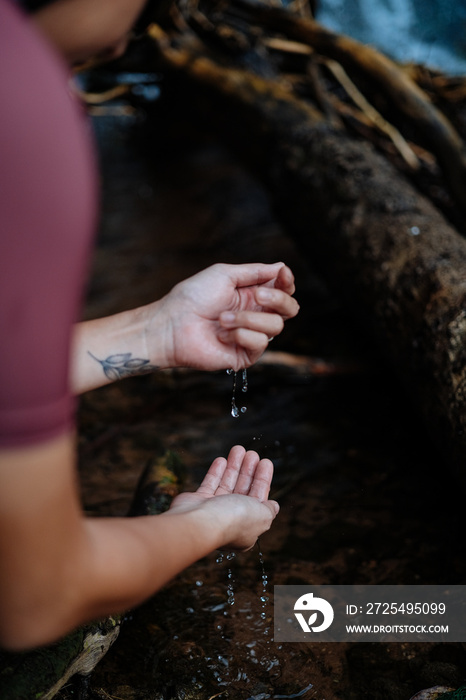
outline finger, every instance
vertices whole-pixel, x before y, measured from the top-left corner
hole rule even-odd
[[[260,460],[259,456],[256,451],[249,450],[245,455],[242,463],[241,468],[234,491],[236,493],[244,495],[248,495],[252,484],[256,468]]]
[[[295,280],[294,276],[292,272],[288,266],[284,265],[279,271],[277,277],[275,281],[275,288],[280,289],[288,294],[293,295],[295,291]]]
[[[273,513],[275,518],[278,514],[280,510],[280,507],[277,501],[273,500],[269,500],[264,502],[264,503]]]
[[[245,361],[251,364],[264,352],[270,339],[263,333],[241,328],[239,329],[234,329],[230,331],[222,330],[218,332],[218,338],[224,343],[239,346],[246,355]]]
[[[271,311],[279,314],[284,318],[292,318],[299,312],[299,304],[293,297],[280,289],[261,286],[255,290],[255,298],[257,303]]]
[[[237,287],[241,287],[265,284],[276,279],[281,268],[285,266],[283,262],[273,263],[275,264],[253,263],[249,263],[238,265],[233,265],[225,266],[230,268],[228,271],[230,278]]]
[[[278,314],[274,314],[265,312],[243,311],[235,312],[230,312],[222,313],[219,320],[223,328],[228,329],[242,328],[260,332],[264,334],[267,338],[272,336],[274,337],[283,331],[284,323],[283,318]]]
[[[248,495],[262,501],[266,501],[269,494],[273,473],[273,463],[268,459],[261,459],[256,468],[251,486]]]
[[[280,509],[279,505],[276,501],[272,500],[266,500],[261,503],[268,509],[270,519],[267,525],[263,524],[261,535],[265,532],[270,529],[272,523],[278,514]],[[257,541],[257,537],[253,542],[248,544],[241,549],[241,551],[248,551],[252,549]]]
[[[230,450],[227,460],[226,467],[216,490],[215,495],[220,495],[233,493],[236,485],[246,451],[244,447],[237,445]]]
[[[200,493],[206,495],[214,495],[220,484],[227,466],[227,460],[222,457],[217,457],[212,463],[206,475],[195,493]]]

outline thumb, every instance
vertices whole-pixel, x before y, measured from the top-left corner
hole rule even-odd
[[[279,503],[274,500],[269,500],[264,502],[264,505],[266,505],[272,513],[274,518],[279,514],[280,508]]]

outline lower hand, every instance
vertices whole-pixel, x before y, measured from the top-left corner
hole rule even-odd
[[[234,446],[226,459],[219,457],[212,464],[199,488],[193,493],[182,493],[173,500],[170,511],[175,512],[183,512],[200,508],[207,509],[225,529],[225,537],[224,548],[246,551],[254,545],[259,535],[268,530],[279,511],[278,503],[268,499],[273,472],[273,463],[267,459],[261,459],[255,451],[247,451],[241,446]]]

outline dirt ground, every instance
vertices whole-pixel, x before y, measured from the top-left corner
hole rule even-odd
[[[273,641],[273,584],[455,584],[465,582],[466,566],[462,550],[463,498],[394,376],[340,300],[333,298],[311,261],[305,261],[275,217],[267,193],[220,144],[187,128],[182,133],[155,111],[147,121],[142,116],[94,118],[102,162],[103,214],[85,313],[89,318],[148,302],[166,292],[176,282],[214,262],[285,261],[295,270],[301,312],[269,350],[322,359],[326,373],[300,373],[286,366],[260,364],[248,372],[250,390],[240,398],[248,411],[237,419],[230,417],[232,378],[225,373],[167,372],[131,379],[83,396],[80,408],[80,468],[83,501],[89,515],[125,515],[144,464],[161,444],[178,452],[186,467],[186,488],[195,487],[211,460],[238,442],[273,459],[276,469],[273,494],[281,503],[281,515],[254,551],[218,562],[218,552],[191,567],[145,605],[127,615],[117,641],[90,678],[90,698],[131,700],[232,698],[236,700],[302,697],[306,700],[407,700],[420,689],[441,684],[457,687],[466,679],[466,655],[462,644],[397,644],[277,643]],[[59,696],[66,700],[77,697],[77,689],[69,685]]]

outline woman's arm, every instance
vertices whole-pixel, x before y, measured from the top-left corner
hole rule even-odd
[[[183,569],[215,549],[224,546],[245,549],[253,545],[259,534],[267,530],[278,511],[278,505],[267,499],[272,472],[272,464],[239,446],[232,450],[227,460],[220,458],[215,461],[197,494],[182,494],[174,501],[173,508],[163,515],[134,518],[93,519],[84,517],[81,510],[74,461],[74,438],[68,434],[40,446],[2,450],[0,456],[0,643],[8,649],[20,650],[52,642],[83,622],[127,609],[147,598]]]
[[[146,306],[102,319],[78,324],[73,343],[71,384],[76,394],[126,376],[154,371],[158,368],[179,367],[192,367],[204,370],[237,369],[246,368],[256,362],[267,346],[269,339],[282,332],[284,321],[298,314],[299,306],[294,297],[294,278],[288,267],[282,263],[272,264],[253,263],[241,265],[216,264],[178,284],[162,299]]]
[[[160,359],[157,355],[156,348],[149,353],[146,340],[146,331],[148,307],[142,307],[103,318],[76,324],[73,334],[71,358],[71,374],[70,383],[73,394],[79,394],[126,377],[153,372],[160,368]]]

